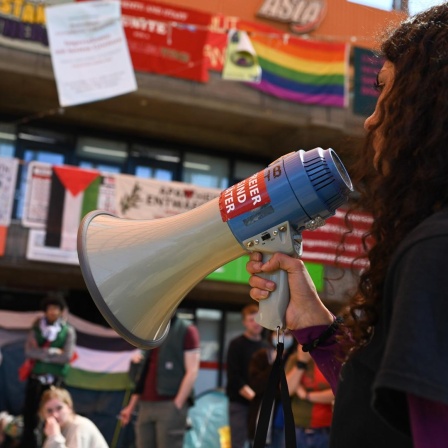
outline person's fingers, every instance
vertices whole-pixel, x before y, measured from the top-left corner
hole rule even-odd
[[[281,269],[289,273],[293,273],[300,269],[302,263],[301,260],[279,252],[277,252],[265,263],[261,267],[262,272],[270,272],[275,271]]]
[[[129,419],[122,416],[120,419],[121,420],[121,424],[124,426],[126,426],[128,424],[129,420]]]
[[[122,425],[127,425],[130,419],[130,413],[126,412],[127,411],[122,411],[119,416],[119,418],[121,421]]]
[[[258,301],[268,298],[270,292],[274,291],[276,287],[275,283],[270,280],[260,277],[256,275],[252,275],[249,279],[249,284],[251,287],[250,293],[250,297],[255,300]]]
[[[250,274],[256,274],[261,272],[262,262],[262,254],[258,252],[250,253],[249,260],[246,265],[246,269],[249,273]]]
[[[269,292],[267,291],[255,288],[252,288],[249,292],[250,297],[254,300],[259,302],[260,301],[268,298],[269,296]]]
[[[47,436],[49,436],[57,434],[60,432],[60,428],[58,423],[54,416],[48,416],[46,420],[44,428],[44,431]]]
[[[273,281],[257,275],[252,275],[249,279],[249,285],[253,288],[255,288],[267,291],[267,292],[271,292],[275,290],[276,286],[276,285]]]
[[[252,261],[262,261],[262,253],[258,252],[250,252],[249,255],[249,259]]]

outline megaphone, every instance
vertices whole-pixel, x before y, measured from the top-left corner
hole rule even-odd
[[[351,181],[341,161],[332,149],[315,148],[309,151],[300,150],[283,156],[263,170],[225,190],[216,198],[192,210],[170,217],[151,220],[133,220],[116,217],[103,211],[93,211],[85,216],[79,227],[77,244],[81,270],[91,296],[106,320],[122,337],[135,346],[147,349],[158,347],[168,335],[170,320],[182,300],[193,287],[216,269],[250,251],[260,251],[267,260],[275,251],[301,256],[301,232],[306,229],[312,230],[324,224],[347,199],[352,189]],[[284,317],[289,294],[286,272],[279,271],[273,275],[278,286],[268,299],[260,302],[258,322],[267,329],[284,328]]]

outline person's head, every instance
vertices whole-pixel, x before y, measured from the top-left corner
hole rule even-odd
[[[40,401],[39,412],[40,417],[44,420],[51,416],[55,418],[59,425],[62,427],[73,419],[74,414],[73,403],[70,393],[65,389],[54,387],[52,387],[43,393]]]
[[[41,307],[44,312],[46,319],[49,323],[53,323],[62,316],[63,312],[66,307],[66,303],[62,295],[58,294],[49,294],[42,300]]]
[[[381,55],[387,60],[378,75],[378,87],[380,94],[376,110],[366,121],[365,126],[371,135],[371,144],[378,169],[387,175],[388,170],[395,174],[406,166],[408,174],[413,170],[417,171],[422,163],[428,169],[434,164],[435,160],[427,161],[422,159],[430,158],[425,148],[435,155],[439,155],[447,137],[446,116],[447,109],[448,77],[447,69],[448,59],[448,3],[430,9],[406,20],[397,28],[393,30],[381,45]]]
[[[245,334],[248,338],[253,339],[257,339],[261,338],[261,334],[263,330],[263,327],[255,321],[255,317],[258,312],[258,306],[254,304],[249,304],[242,309],[241,312],[243,326],[245,327]]]
[[[381,47],[381,53],[386,61],[378,77],[380,94],[375,112],[366,121],[365,127],[367,131],[366,143],[351,173],[356,190],[360,193],[357,203],[359,207],[371,212],[374,218],[370,234],[372,243],[368,252],[369,266],[361,275],[358,292],[352,304],[348,324],[351,328],[351,335],[359,345],[370,338],[370,327],[377,321],[385,276],[392,254],[406,235],[426,218],[448,203],[448,4],[445,2],[406,20],[388,35]]]

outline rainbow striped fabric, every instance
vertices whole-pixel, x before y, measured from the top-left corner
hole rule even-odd
[[[302,103],[336,107],[346,107],[348,103],[348,65],[349,45],[344,43],[336,43],[312,41],[296,38],[291,36],[287,39],[282,39],[281,35],[271,35],[254,31],[249,34],[262,70],[262,81],[258,84],[250,84],[255,88],[281,99]]]

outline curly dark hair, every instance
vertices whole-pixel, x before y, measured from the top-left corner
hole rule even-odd
[[[50,305],[54,305],[59,307],[61,311],[63,311],[67,308],[67,304],[64,297],[61,293],[57,293],[53,292],[54,293],[50,293],[42,299],[41,304],[41,309],[45,312]]]
[[[352,299],[344,320],[350,331],[352,352],[367,344],[379,315],[385,278],[392,255],[402,240],[419,224],[437,210],[448,205],[448,3],[434,7],[406,20],[385,39],[381,47],[381,54],[394,65],[395,72],[392,89],[384,97],[377,107],[378,120],[368,131],[365,144],[351,173],[352,180],[359,195],[353,208],[361,208],[370,212],[374,219],[369,233],[364,236],[364,242],[373,241],[367,253],[369,265],[361,274],[357,292]],[[383,149],[378,159],[376,171],[373,167],[373,135],[379,130],[384,138]]]

